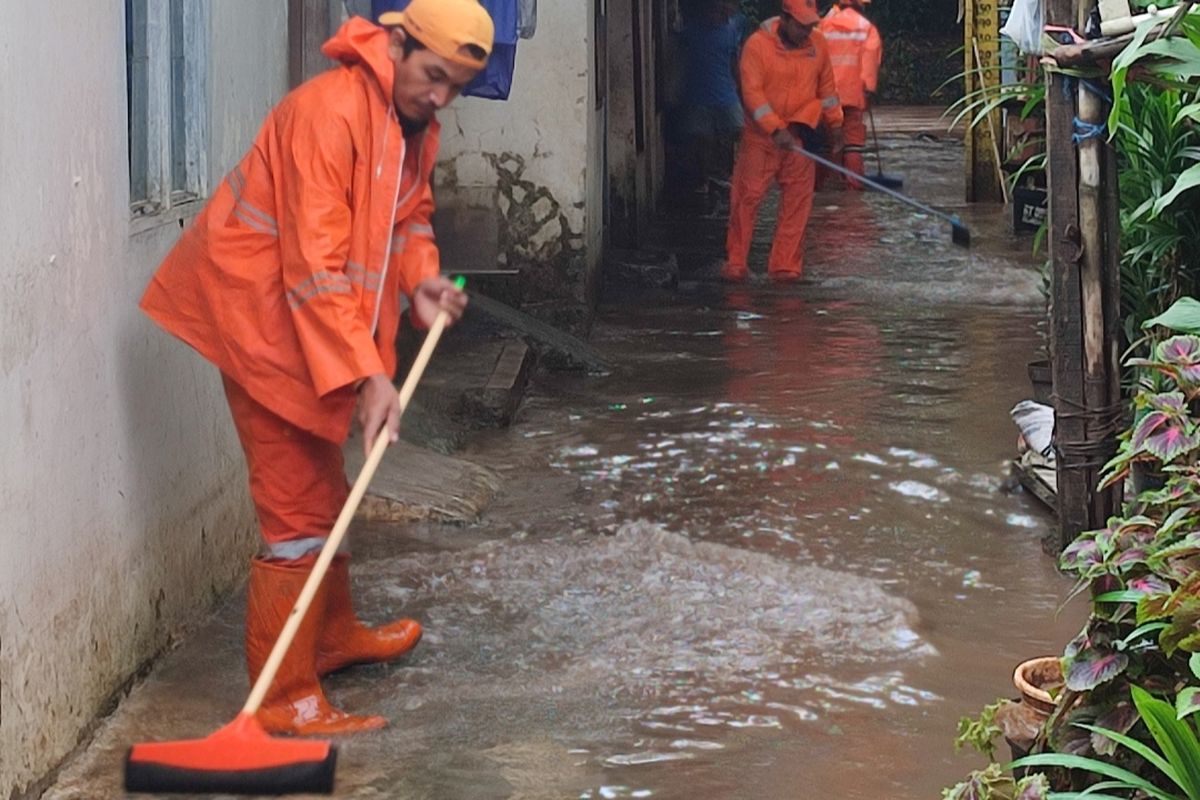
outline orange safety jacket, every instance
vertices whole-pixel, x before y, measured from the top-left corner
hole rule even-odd
[[[867,106],[866,93],[876,91],[882,55],[882,41],[877,29],[868,19],[855,8],[841,7],[835,5],[822,20],[819,28],[827,42],[838,91],[843,106],[862,109]]]
[[[233,168],[163,262],[143,296],[140,306],[155,322],[196,349],[268,409],[297,426],[334,442],[346,438],[356,400],[355,383],[373,374],[396,372],[394,342],[401,321],[400,293],[411,296],[417,284],[439,273],[439,257],[430,221],[434,205],[430,179],[438,149],[439,125],[433,120],[424,133],[405,139],[393,106],[394,66],[388,54],[388,32],[364,19],[353,18],[321,50],[340,64],[291,91],[270,113],[247,155]]]
[[[844,121],[826,43],[820,33],[814,31],[806,45],[798,48],[787,48],[778,35],[779,18],[773,18],[766,21],[745,43],[740,62],[740,73],[743,102],[750,123],[745,127],[748,134],[770,135],[792,123],[800,123],[814,128],[823,120],[829,127],[840,127]]]

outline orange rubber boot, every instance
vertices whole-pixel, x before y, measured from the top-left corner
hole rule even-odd
[[[387,662],[397,659],[413,649],[422,637],[422,626],[413,619],[401,619],[377,628],[369,628],[361,623],[354,612],[351,598],[349,574],[349,556],[334,557],[325,581],[328,594],[326,602],[324,621],[317,645],[316,667],[319,675],[323,676],[356,664]]]
[[[383,717],[350,715],[332,706],[325,697],[319,682],[316,666],[316,648],[327,600],[328,575],[303,620],[256,717],[267,732],[304,735],[336,735],[383,728],[387,723]],[[252,562],[248,594],[245,639],[247,665],[251,683],[257,679],[311,570],[314,559],[292,562],[274,562],[256,558]]]

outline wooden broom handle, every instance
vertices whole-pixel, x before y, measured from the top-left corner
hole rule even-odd
[[[389,436],[386,423],[378,435],[367,459],[358,476],[327,540],[321,550],[318,558],[242,710],[242,714],[254,715],[262,703],[344,537],[371,480],[389,445]],[[434,321],[399,393],[399,404],[401,417],[406,409],[449,319],[449,314],[443,309]]]

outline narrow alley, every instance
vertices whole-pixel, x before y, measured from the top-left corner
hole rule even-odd
[[[725,221],[674,211],[655,222],[652,241],[676,257],[681,273],[677,289],[606,291],[589,342],[614,365],[609,375],[540,371],[510,428],[472,432],[455,456],[496,473],[501,488],[476,524],[363,522],[352,533],[355,590],[365,619],[379,621],[403,611],[426,626],[421,646],[397,664],[351,669],[326,682],[339,708],[380,712],[391,724],[382,732],[340,740],[336,798],[810,798],[914,800],[934,797],[976,764],[951,746],[958,719],[996,698],[1023,657],[1054,653],[1080,628],[1077,608],[1059,609],[1070,584],[1041,549],[1053,519],[1008,477],[1017,434],[1007,411],[1030,393],[1024,367],[1040,348],[1044,303],[1030,237],[1013,237],[997,208],[962,205],[962,143],[945,135],[929,136],[882,117],[885,158],[913,194],[962,215],[975,237],[971,251],[953,247],[946,223],[919,215],[876,193],[819,192],[809,236],[807,282],[779,288],[760,278],[733,288],[715,280]],[[44,794],[46,800],[121,797],[122,758],[131,742],[205,736],[235,713],[247,690],[240,643],[244,597],[238,593],[140,680]],[[750,269],[760,269],[774,214],[763,213]]]

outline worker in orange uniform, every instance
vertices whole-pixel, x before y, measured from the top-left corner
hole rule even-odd
[[[864,115],[877,88],[879,70],[882,57],[882,42],[878,30],[864,15],[864,6],[872,0],[839,0],[821,21],[819,29],[827,42],[839,96],[843,107],[845,119],[843,128],[845,145],[841,164],[860,175],[864,174],[863,151],[867,143],[867,131]],[[846,183],[851,189],[860,190],[864,187],[861,182],[850,180]]]
[[[258,675],[349,493],[341,449],[356,413],[366,448],[385,429],[394,443],[400,430],[394,342],[401,322],[401,294],[410,299],[412,323],[427,328],[442,309],[458,320],[467,298],[439,273],[439,257],[430,221],[434,205],[430,177],[438,155],[439,127],[435,117],[485,65],[493,44],[493,22],[476,0],[412,0],[405,11],[384,13],[377,24],[357,17],[347,21],[321,51],[338,65],[291,91],[269,114],[248,153],[227,176],[159,268],[140,305],[155,322],[190,345],[220,370],[228,403],[246,457],[251,492],[265,546],[251,566],[246,619],[246,654],[251,683]],[[351,604],[347,553],[336,557],[257,716],[267,731],[298,734],[340,734],[383,727],[383,717],[349,715],[330,705],[321,688],[319,677],[351,665],[395,659],[417,645],[422,627],[411,619],[369,629],[358,620]]]
[[[727,258],[721,274],[726,281],[743,282],[748,276],[747,262],[758,209],[773,181],[779,182],[781,198],[776,231],[768,263],[768,276],[781,283],[802,278],[805,231],[812,208],[815,180],[814,163],[796,149],[817,147],[816,130],[823,119],[830,132],[834,151],[840,151],[843,114],[838,98],[831,63],[823,38],[813,32],[821,19],[814,0],[783,0],[781,16],[766,21],[745,43],[739,66],[743,104],[747,117],[735,162],[730,202],[730,219],[726,242]]]

